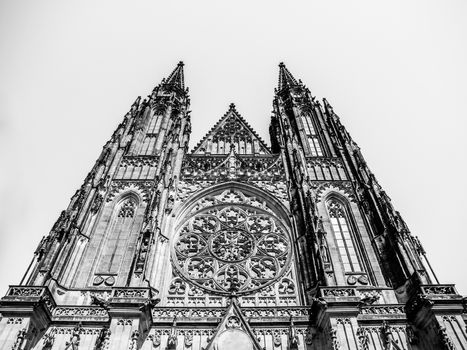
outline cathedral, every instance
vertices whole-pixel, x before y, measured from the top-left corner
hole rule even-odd
[[[452,284],[439,284],[418,238],[413,235],[370,169],[357,145],[327,101],[316,99],[302,81],[295,78],[282,62],[279,66],[278,85],[274,92],[269,145],[256,133],[233,104],[203,138],[189,151],[192,118],[189,111],[190,99],[184,80],[184,66],[181,61],[170,75],[161,81],[146,99],[137,98],[116,129],[82,184],[49,232],[39,243],[31,263],[19,285],[11,285],[0,303],[0,349],[25,350],[305,350],[398,350],[467,349],[467,302]]]

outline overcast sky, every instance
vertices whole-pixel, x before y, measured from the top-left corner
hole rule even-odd
[[[467,190],[466,186],[467,68],[467,3],[463,1],[373,1],[137,1],[2,1],[0,5],[0,196],[0,295],[4,294],[8,284],[18,284],[41,237],[47,233],[91,168],[101,149],[138,95],[146,96],[182,59],[185,63],[185,80],[190,89],[193,128],[191,148],[225,112],[231,102],[265,140],[269,141],[267,129],[272,108],[273,89],[277,85],[278,63],[283,60],[294,76],[303,80],[315,96],[327,98],[363,152],[370,167],[415,235],[419,236],[442,283],[456,283],[462,294],[467,294],[466,251]]]

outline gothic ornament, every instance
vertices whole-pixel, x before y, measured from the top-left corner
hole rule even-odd
[[[18,331],[14,345],[13,344],[12,350],[21,350],[22,348],[22,346],[26,336],[26,328],[24,328],[19,331]]]
[[[83,331],[83,329],[81,326],[81,324],[79,324],[79,325],[74,328],[73,327],[71,338],[70,336],[70,341],[66,342],[65,345],[65,350],[78,350],[78,348],[80,341],[80,335]]]
[[[205,290],[222,294],[229,294],[233,293],[245,294],[265,287],[278,280],[288,267],[291,250],[287,233],[284,226],[268,212],[254,207],[225,205],[220,207],[202,209],[181,227],[179,238],[175,242],[173,252],[175,267],[184,278],[198,287]],[[290,294],[294,293],[294,287],[291,281],[284,280],[280,288],[281,293]]]

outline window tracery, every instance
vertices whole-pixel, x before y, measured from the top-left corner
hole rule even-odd
[[[305,133],[308,140],[309,148],[310,146],[310,151],[312,156],[323,156],[323,152],[317,135],[311,119],[312,118],[310,114],[306,113],[301,117]]]
[[[338,250],[342,260],[345,273],[346,272],[360,272],[362,269],[353,240],[353,235],[344,206],[339,202],[335,200],[330,200],[327,204],[330,220],[337,244]]]
[[[186,222],[182,225],[178,239],[173,243],[173,261],[176,269],[182,277],[193,285],[195,291],[202,290],[226,295],[234,292],[240,294],[249,294],[255,291],[264,289],[280,279],[289,266],[291,253],[289,238],[283,225],[271,213],[259,208],[243,204],[238,206],[234,204],[239,195],[232,191],[225,191],[220,195],[226,200],[232,201],[232,204],[224,204],[206,208],[202,208]],[[282,280],[283,284],[280,288],[281,294],[292,294],[296,291],[293,282]],[[174,288],[170,287],[169,292]]]
[[[132,198],[128,198],[130,199],[125,200],[120,209],[118,215],[118,217],[129,218],[133,217],[137,205],[134,199]]]

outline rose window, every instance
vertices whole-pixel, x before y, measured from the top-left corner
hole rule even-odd
[[[185,279],[197,286],[207,291],[219,294],[229,294],[233,292],[240,294],[246,294],[262,288],[268,286],[282,276],[289,264],[291,253],[289,239],[284,226],[270,213],[258,208],[246,206],[235,206],[229,205],[213,208],[205,208],[197,213],[181,226],[180,233],[173,246],[173,258],[174,266]]]

